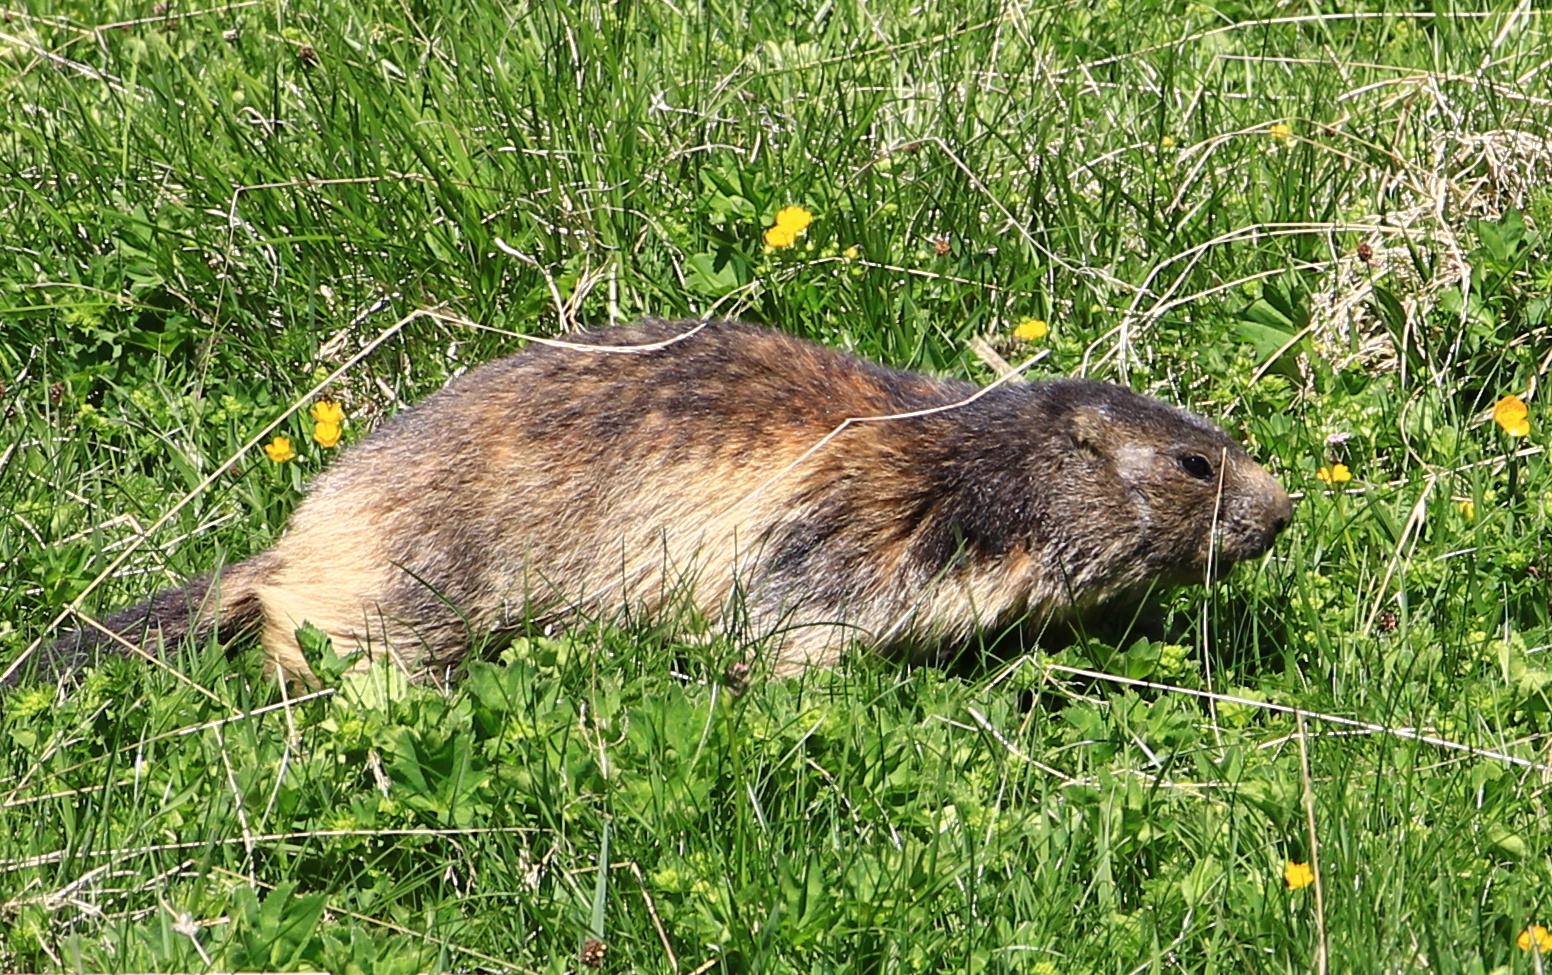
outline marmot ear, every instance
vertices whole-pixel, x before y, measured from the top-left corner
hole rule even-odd
[[[1072,437],[1078,446],[1100,451],[1115,440],[1115,424],[1102,408],[1085,405],[1072,410],[1070,420]]]

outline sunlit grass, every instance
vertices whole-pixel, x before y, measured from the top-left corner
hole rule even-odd
[[[1546,14],[1516,7],[1434,14],[1392,3],[1344,14],[1179,6],[499,4],[171,4],[30,3],[0,29],[0,414],[0,662],[53,635],[71,603],[96,616],[266,546],[332,450],[312,437],[315,388],[343,405],[343,448],[462,369],[518,347],[517,338],[652,316],[740,315],[898,365],[989,381],[998,367],[972,340],[1039,374],[1115,379],[1222,420],[1301,497],[1293,526],[1270,555],[1214,589],[1170,596],[1171,643],[1073,649],[945,672],[865,659],[794,681],[728,679],[744,648],[601,624],[558,640],[532,635],[450,688],[405,687],[381,670],[299,703],[266,678],[251,642],[183,648],[169,670],[113,659],[64,690],[31,683],[0,698],[0,970],[578,970],[583,943],[602,934],[610,971],[1164,971],[1337,971],[1538,971],[1520,934],[1548,918],[1547,766],[1548,524],[1540,396],[1552,300]],[[787,247],[766,244],[785,207],[814,215]],[[1493,421],[1494,405],[1513,393],[1529,404],[1523,432]],[[1287,889],[1288,863],[1319,863],[1320,886]],[[287,436],[296,456],[276,463],[262,448]]]

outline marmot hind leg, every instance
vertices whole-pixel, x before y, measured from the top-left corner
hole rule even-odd
[[[335,654],[343,657],[360,650],[364,655],[357,667],[367,667],[372,660],[385,655],[407,675],[416,675],[428,667],[450,665],[464,658],[470,646],[470,627],[448,607],[422,614],[425,619],[412,619],[393,614],[387,606],[340,592],[332,587],[274,585],[262,587],[257,596],[263,608],[264,625],[261,637],[268,667],[303,686],[316,689],[318,682],[297,640],[296,630],[308,623],[330,639]]]
[[[754,634],[757,638],[769,636],[771,674],[780,678],[796,676],[811,668],[832,668],[838,665],[847,648],[858,641],[867,641],[868,634],[851,625],[831,619],[809,620],[790,617],[781,621],[780,625]]]

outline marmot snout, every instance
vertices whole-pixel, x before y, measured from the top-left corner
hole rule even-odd
[[[883,652],[925,656],[1021,618],[1050,622],[1135,598],[1161,584],[1193,583],[1265,552],[1290,519],[1291,501],[1278,483],[1215,424],[1109,383],[1065,379],[988,390],[882,367],[771,330],[738,324],[651,323],[572,336],[576,348],[537,347],[473,370],[349,449],[315,484],[272,550],[109,618],[106,625],[133,641],[257,622],[271,663],[291,678],[312,679],[293,634],[306,621],[330,635],[337,648],[387,652],[414,673],[455,663],[486,632],[631,612],[679,613],[768,642],[778,673],[833,663],[854,639]],[[66,638],[55,648],[70,657],[83,641]]]

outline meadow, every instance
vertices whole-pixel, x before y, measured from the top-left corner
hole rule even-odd
[[[383,666],[297,699],[265,677],[254,643],[172,647],[166,667],[115,657],[76,676],[0,692],[0,971],[1023,972],[1041,975],[1166,972],[1541,972],[1552,945],[1552,625],[1544,377],[1552,357],[1552,19],[1528,3],[957,2],[284,0],[21,0],[0,20],[0,669],[73,626],[270,544],[312,476],[379,422],[471,366],[545,336],[646,317],[744,317],[899,366],[989,383],[1006,367],[1114,380],[1218,419],[1297,496],[1294,522],[1271,553],[1216,585],[1166,595],[1170,638],[1000,651],[947,670],[852,655],[841,668],[782,681],[737,671],[738,642],[682,643],[669,627],[615,622],[519,637],[446,686],[410,685]],[[309,411],[325,397],[344,410],[340,445],[324,447]],[[814,215],[802,235],[766,235],[788,206]]]

